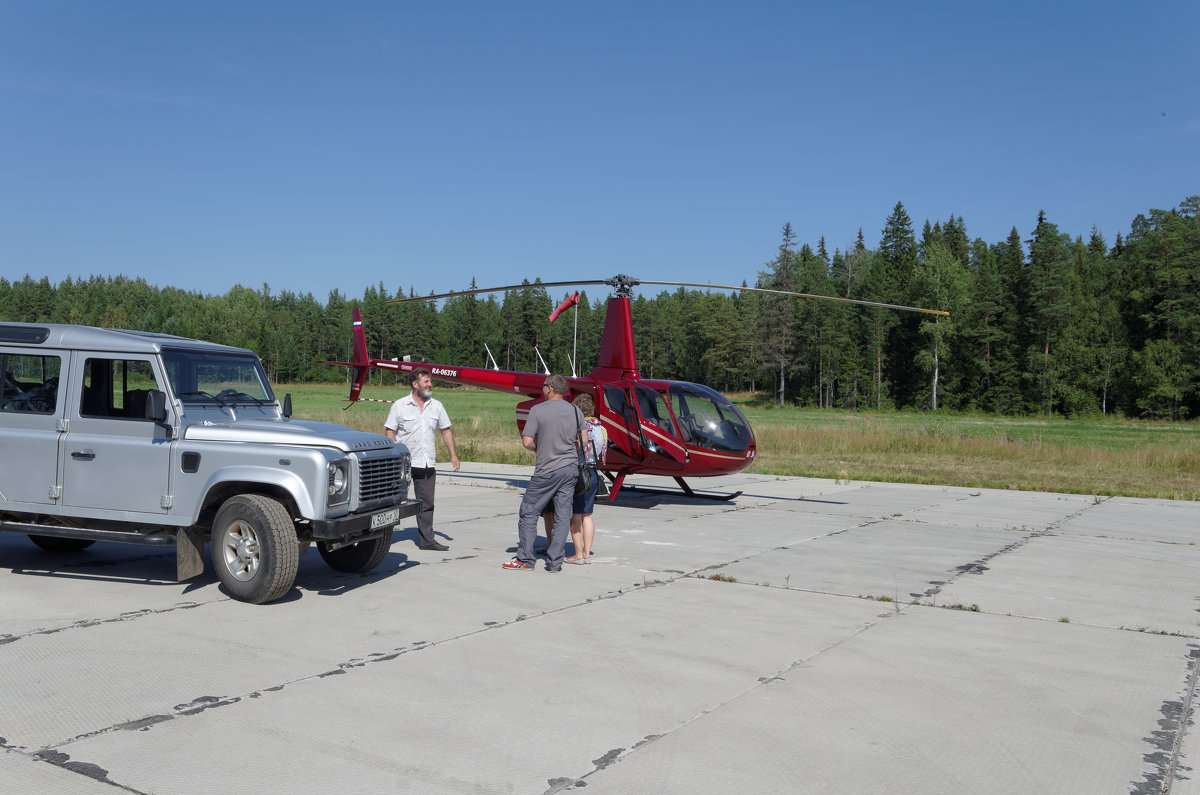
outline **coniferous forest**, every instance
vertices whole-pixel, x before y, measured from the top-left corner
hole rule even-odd
[[[1042,213],[1024,234],[1015,227],[1004,241],[971,240],[962,216],[925,223],[920,231],[899,202],[873,242],[862,233],[847,252],[798,242],[786,223],[771,258],[740,285],[948,310],[949,318],[826,301],[796,299],[758,293],[677,288],[650,295],[641,287],[632,303],[637,350],[643,376],[702,382],[724,392],[759,391],[781,404],[845,408],[886,408],[1075,416],[1108,414],[1157,419],[1189,419],[1200,413],[1200,196],[1190,196],[1174,208],[1139,214],[1110,249],[1096,228],[1087,237],[1065,233]],[[507,293],[392,304],[393,299],[415,297],[411,288],[368,285],[359,298],[332,291],[325,301],[269,285],[233,287],[223,295],[207,295],[123,277],[70,278],[57,285],[27,276],[19,281],[0,276],[0,320],[82,324],[170,333],[253,349],[262,357],[274,382],[345,381],[347,371],[315,362],[348,359],[351,307],[361,306],[371,356],[489,367],[488,348],[502,369],[541,371],[537,350],[555,371],[570,373],[574,318],[571,309],[550,325],[548,315],[567,293],[551,295],[537,283]],[[608,295],[603,289],[582,293],[577,317],[579,373],[587,373],[596,362]],[[552,274],[547,280],[602,279],[616,274]],[[662,280],[660,273],[632,274]]]

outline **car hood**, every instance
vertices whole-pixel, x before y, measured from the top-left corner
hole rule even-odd
[[[254,419],[223,422],[204,421],[190,425],[183,431],[184,440],[207,441],[221,441],[302,446],[317,446],[332,447],[348,452],[393,448],[395,443],[383,435],[354,430],[334,423],[292,420],[265,420]]]

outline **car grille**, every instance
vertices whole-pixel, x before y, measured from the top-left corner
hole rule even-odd
[[[359,505],[386,499],[393,499],[401,494],[408,476],[410,455],[368,459],[360,457]]]

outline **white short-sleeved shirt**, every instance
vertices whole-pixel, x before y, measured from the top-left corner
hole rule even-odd
[[[436,459],[436,447],[435,430],[445,429],[451,427],[451,423],[442,403],[431,397],[425,401],[423,408],[417,407],[411,394],[396,401],[391,405],[384,427],[393,430],[396,435],[396,440],[406,445],[411,453],[411,466],[422,468],[434,467]]]

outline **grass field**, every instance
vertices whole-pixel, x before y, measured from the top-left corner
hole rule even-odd
[[[1152,422],[1111,418],[1069,420],[1052,418],[777,408],[751,394],[731,395],[748,418],[756,436],[758,455],[749,472],[862,481],[883,481],[1089,494],[1200,500],[1200,423]],[[501,393],[465,388],[441,388],[434,391],[451,416],[461,460],[532,465],[534,456],[521,448],[515,425],[515,398]],[[388,406],[384,403],[361,402],[345,410],[346,385],[308,384],[276,387],[278,393],[292,392],[295,417],[334,422],[381,433]],[[398,386],[366,388],[362,396],[394,401],[408,392]]]

